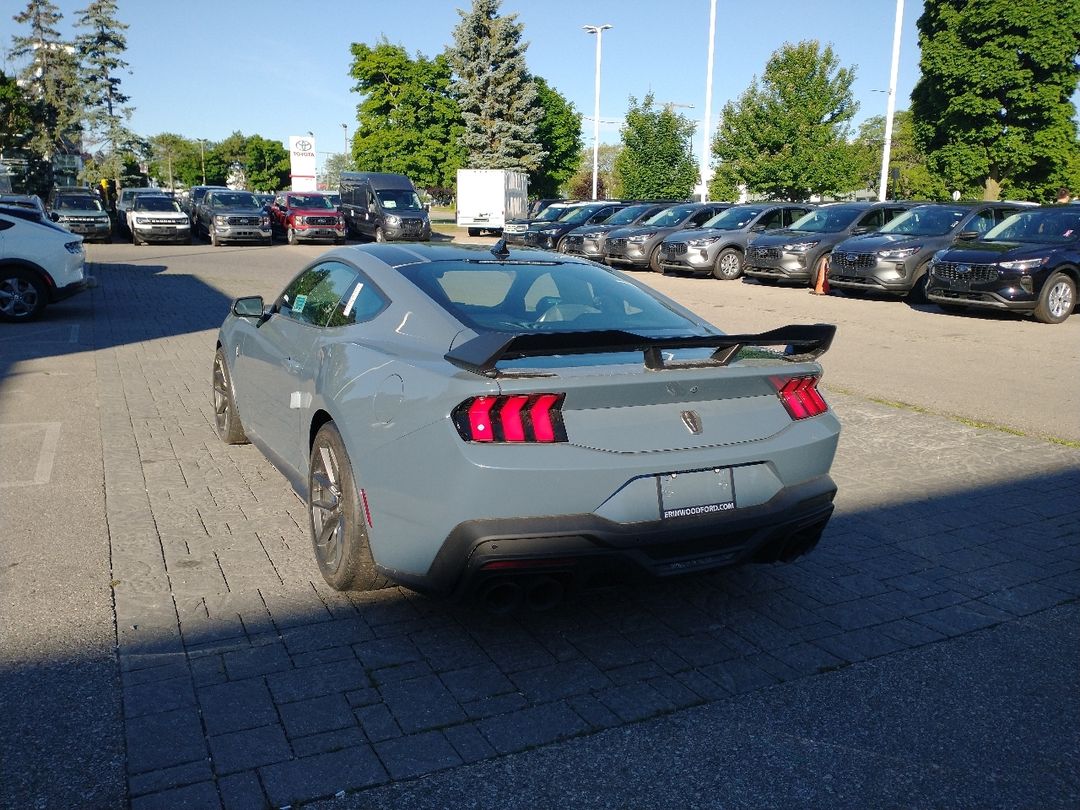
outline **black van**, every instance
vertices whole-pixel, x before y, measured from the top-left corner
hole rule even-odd
[[[381,242],[393,240],[410,240],[429,241],[432,233],[427,208],[422,205],[410,178],[399,174],[363,172],[342,172],[340,176],[341,211],[345,219],[348,234]]]

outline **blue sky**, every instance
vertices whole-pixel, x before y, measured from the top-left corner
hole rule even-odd
[[[344,122],[354,132],[358,99],[349,76],[351,42],[377,43],[382,36],[413,54],[435,55],[451,42],[452,32],[469,0],[344,0],[333,2],[279,0],[118,0],[119,18],[127,24],[129,74],[121,79],[135,109],[130,125],[144,137],[167,131],[217,141],[237,130],[287,142],[288,135],[314,132],[321,165],[327,154],[344,150]],[[618,143],[620,121],[632,95],[640,99],[651,90],[657,101],[695,106],[675,108],[699,123],[704,114],[709,0],[670,0],[664,4],[632,0],[502,0],[502,14],[516,13],[529,45],[526,56],[530,71],[543,77],[587,116],[593,115],[595,38],[581,29],[586,24],[615,26],[604,33],[601,97],[601,142]],[[886,110],[896,0],[772,0],[765,2],[718,0],[712,111],[714,123],[724,103],[739,96],[782,44],[812,38],[832,45],[843,65],[856,68],[854,94],[860,104],[855,123]],[[905,109],[918,74],[917,18],[922,12],[922,0],[906,0],[896,108]],[[0,31],[15,31],[11,17],[25,7],[25,0],[0,0]],[[55,0],[64,15],[60,30],[66,36],[86,0]],[[592,122],[584,121],[585,143],[591,146]],[[10,33],[0,41],[6,57]],[[694,151],[700,147],[700,124]]]

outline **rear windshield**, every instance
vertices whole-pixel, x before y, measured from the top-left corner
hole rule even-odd
[[[983,236],[983,240],[1034,243],[1067,243],[1080,241],[1080,206],[1066,206],[1058,209],[1025,211],[1013,214]]]
[[[861,215],[867,212],[865,208],[846,208],[842,206],[824,208],[819,208],[799,218],[791,223],[791,231],[808,231],[812,233],[833,233],[844,230]]]
[[[879,233],[924,236],[946,235],[953,231],[971,210],[947,207],[929,206],[920,206],[903,213],[880,229]]]
[[[490,261],[440,262],[402,266],[400,272],[461,323],[477,331],[534,332],[562,332],[619,330],[642,334],[669,336],[705,335],[713,332],[668,305],[634,282],[605,268],[577,263],[521,263]]]

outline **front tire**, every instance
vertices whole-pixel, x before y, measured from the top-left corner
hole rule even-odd
[[[385,234],[382,227],[378,226],[375,231],[374,236],[376,243],[383,243],[387,242]]]
[[[661,245],[657,245],[653,250],[650,255],[648,266],[654,272],[664,274],[665,270],[659,263],[660,257]]]
[[[308,506],[310,529],[315,557],[325,581],[336,590],[373,590],[386,587],[392,584],[378,573],[370,550],[366,523],[350,461],[339,431],[333,422],[328,422],[317,433],[311,449],[308,482]]]
[[[21,322],[30,321],[40,316],[47,303],[47,292],[45,284],[35,273],[17,269],[0,269],[0,320],[10,322]]]
[[[743,276],[742,257],[741,253],[737,249],[729,247],[722,250],[718,256],[713,268],[713,276],[719,280],[735,280]]]
[[[930,302],[927,296],[927,287],[930,281],[930,277],[925,264],[916,270],[917,277],[911,289],[907,294],[905,298],[906,302],[910,304],[925,304]]]
[[[207,227],[207,235],[210,245],[216,247],[220,246],[220,242],[213,227]]]
[[[294,229],[290,227],[287,231],[287,243],[292,246],[298,245],[299,241],[297,238],[296,233]]]
[[[244,444],[248,441],[236,409],[232,382],[227,366],[223,350],[219,347],[216,352],[214,362],[212,384],[212,400],[214,408],[215,429],[219,437],[224,443],[233,445]]]
[[[1061,273],[1053,273],[1043,286],[1034,313],[1035,319],[1041,323],[1050,324],[1057,324],[1063,322],[1070,317],[1076,305],[1076,284],[1072,279]]]

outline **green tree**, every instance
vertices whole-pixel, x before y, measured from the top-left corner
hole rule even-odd
[[[244,167],[248,188],[263,191],[276,191],[284,188],[288,185],[290,176],[290,158],[288,150],[279,141],[269,140],[258,135],[253,135],[247,141],[245,148]]]
[[[621,130],[622,148],[614,162],[614,174],[622,195],[638,199],[678,199],[690,197],[698,177],[698,170],[691,151],[691,139],[696,125],[684,116],[673,112],[671,104],[657,110],[654,106],[654,97],[650,91],[639,105],[637,98],[631,97],[625,123]]]
[[[925,157],[914,141],[912,115],[908,110],[895,111],[890,153],[890,167],[887,196],[892,199],[911,199],[944,200],[948,198],[950,191],[941,179],[929,171]],[[859,185],[875,192],[879,184],[884,141],[885,116],[873,116],[862,123],[853,144],[858,168]],[[899,178],[893,180],[893,173],[899,171]]]
[[[537,99],[543,110],[543,116],[537,127],[537,137],[546,154],[537,169],[529,174],[529,194],[540,199],[554,197],[579,167],[582,146],[581,129],[581,115],[569,101],[543,79],[536,76],[533,80],[537,88]]]
[[[34,111],[32,102],[18,85],[15,79],[8,76],[0,69],[0,151],[9,155],[14,151],[23,151],[31,138],[34,125]]]
[[[160,184],[170,189],[174,188],[179,178],[180,168],[179,164],[184,156],[192,151],[192,142],[177,133],[161,133],[147,139],[150,156],[150,174],[159,180]],[[198,177],[197,152],[196,154],[196,177]],[[186,184],[190,181],[180,180]]]
[[[805,200],[816,194],[822,195],[849,192],[858,184],[856,157],[848,142],[850,123],[858,108],[851,91],[855,70],[842,67],[829,44],[823,50],[817,41],[804,41],[797,44],[786,44],[772,54],[760,79],[756,77],[736,102],[729,102],[723,107],[720,124],[713,142],[714,174],[709,193],[719,199],[730,198],[725,192],[744,182],[750,191],[780,199]]]
[[[26,146],[33,156],[32,163],[39,172],[27,180],[38,193],[44,193],[52,184],[51,160],[58,150],[65,150],[64,139],[74,142],[78,140],[82,115],[82,101],[74,47],[61,39],[57,27],[62,15],[52,0],[29,0],[25,9],[13,18],[16,23],[30,27],[27,35],[13,36],[10,56],[12,60],[26,62],[17,77],[29,100],[34,123],[33,132]]]
[[[600,143],[598,153],[598,175],[597,192],[599,198],[620,198],[624,195],[615,177],[615,162],[623,147],[618,144],[606,144]],[[590,199],[592,194],[593,151],[591,147],[584,147],[579,152],[576,171],[558,191],[574,198]]]
[[[146,154],[147,146],[126,124],[133,110],[126,105],[130,98],[122,90],[120,74],[129,66],[123,58],[126,48],[125,30],[129,27],[117,19],[116,0],[94,0],[80,14],[75,26],[86,32],[76,37],[75,46],[80,64],[80,82],[82,93],[84,149],[95,153],[96,170],[119,183],[125,166],[138,157]]]
[[[445,54],[429,60],[419,53],[411,59],[402,46],[391,44],[384,39],[373,48],[357,42],[350,47],[353,57],[350,75],[357,82],[352,89],[363,97],[358,107],[358,126],[352,138],[352,163],[360,170],[393,172],[407,175],[421,188],[452,186],[463,155],[459,142],[463,130],[460,109],[450,93],[451,71]]]
[[[508,169],[533,172],[541,168],[546,153],[536,133],[545,111],[537,99],[537,86],[529,75],[525,61],[526,42],[522,42],[523,26],[516,21],[518,15],[499,16],[500,0],[473,0],[470,12],[458,11],[462,21],[453,30],[454,43],[447,52],[455,77],[454,90],[459,102],[464,123],[462,142],[466,154],[465,165],[470,168]]]
[[[918,22],[921,76],[911,95],[916,139],[926,153],[929,166],[951,186],[967,194],[977,193],[985,199],[997,199],[1002,196],[1052,199],[1052,190],[1074,179],[1080,163],[1075,106],[1071,100],[1078,83],[1077,57],[1080,52],[1080,3],[1048,3],[1043,0],[926,0]]]
[[[336,153],[328,156],[325,162],[323,171],[322,184],[326,189],[335,191],[339,188],[341,172],[354,170],[354,165],[350,156],[344,153]]]

